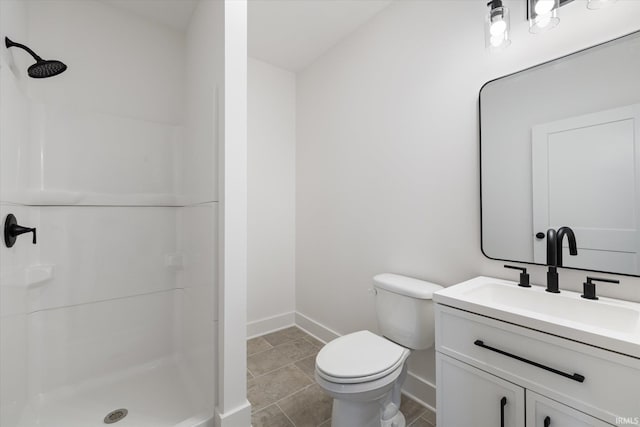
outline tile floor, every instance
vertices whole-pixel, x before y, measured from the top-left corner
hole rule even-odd
[[[323,344],[295,326],[286,329],[248,340],[248,357],[247,364],[248,398],[252,405],[252,427],[321,427],[330,426],[332,400],[316,385],[314,380],[315,358]],[[403,396],[401,409],[407,421],[407,426],[416,427],[433,427],[433,413],[408,397]]]

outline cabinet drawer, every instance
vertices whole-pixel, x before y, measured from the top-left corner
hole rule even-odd
[[[436,350],[558,401],[566,402],[570,406],[614,425],[618,417],[640,417],[640,395],[637,390],[640,385],[640,360],[519,326],[436,304]]]
[[[528,390],[526,392],[526,427],[609,427],[612,425],[604,422],[540,395]]]

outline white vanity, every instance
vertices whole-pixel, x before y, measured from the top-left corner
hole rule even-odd
[[[485,277],[478,277],[435,293],[437,396],[437,427],[568,427],[640,425],[640,304],[606,298],[593,301],[581,298],[579,293],[563,291],[559,294],[547,293],[543,287],[524,288],[513,282]]]

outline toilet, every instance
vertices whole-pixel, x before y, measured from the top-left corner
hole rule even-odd
[[[434,320],[432,300],[433,293],[443,287],[432,283],[400,275],[387,273],[374,276],[375,307],[381,336],[365,330],[352,333],[333,340],[322,348],[316,358],[315,380],[333,400],[332,427],[406,427],[405,418],[399,410],[401,389],[407,374],[407,360],[411,351],[429,348],[434,344]]]

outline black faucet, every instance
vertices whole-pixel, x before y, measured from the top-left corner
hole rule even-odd
[[[559,293],[558,276],[557,267],[563,267],[562,250],[562,242],[566,234],[568,239],[570,255],[574,256],[577,255],[577,245],[574,232],[570,227],[563,226],[556,232],[555,228],[547,230],[547,264],[549,267],[547,274],[547,292],[555,293]]]
[[[557,248],[556,253],[556,264],[559,268],[563,266],[563,257],[562,242],[566,234],[568,239],[569,249],[570,255],[575,256],[578,254],[577,247],[576,239],[573,230],[569,227],[564,226],[558,229],[556,237]]]

